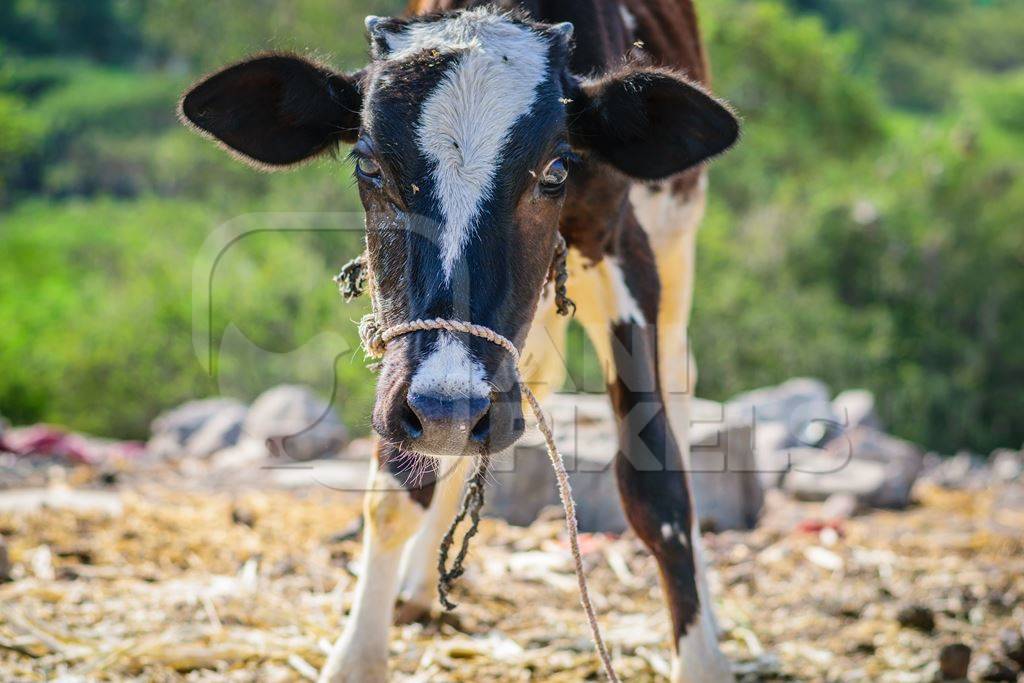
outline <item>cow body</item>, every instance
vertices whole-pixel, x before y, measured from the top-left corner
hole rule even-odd
[[[373,60],[365,70],[345,76],[297,55],[265,55],[225,68],[194,87],[181,102],[182,120],[259,167],[280,167],[303,161],[341,142],[352,144],[357,181],[367,218],[367,256],[378,324],[385,327],[419,319],[461,320],[493,329],[521,349],[523,378],[541,399],[562,385],[566,318],[557,315],[554,288],[545,285],[559,232],[568,246],[568,294],[598,355],[618,425],[619,448],[614,467],[627,520],[657,560],[673,631],[673,683],[731,681],[728,665],[719,652],[687,477],[689,407],[695,376],[686,333],[693,291],[695,234],[704,209],[707,182],[703,162],[733,144],[739,129],[729,110],[706,93],[708,71],[691,0],[523,0],[516,10],[457,0],[416,0],[406,19],[366,18]],[[380,683],[386,680],[390,624],[423,615],[437,601],[437,548],[454,515],[476,456],[492,456],[514,444],[523,431],[519,374],[503,349],[466,335],[432,329],[394,338],[385,351],[372,423],[379,437],[364,504],[364,547],[354,605],[320,675],[323,683]]]
[[[558,225],[569,246],[569,296],[576,304],[576,314],[598,354],[617,416],[621,421],[622,449],[616,468],[624,507],[632,527],[657,556],[674,628],[673,682],[732,680],[728,666],[718,649],[716,628],[700,557],[700,542],[685,475],[678,463],[688,461],[689,402],[696,377],[686,333],[693,294],[696,231],[704,213],[707,176],[702,166],[656,183],[635,183],[606,167],[592,170],[602,177],[568,196]],[[398,590],[397,622],[406,622],[427,615],[437,600],[437,548],[456,511],[469,463],[447,462],[434,483],[414,484],[406,461],[390,469],[387,457],[375,476],[374,488],[396,490],[409,487],[420,508],[405,505],[408,515],[380,514],[376,499],[401,495],[369,493],[366,521],[388,517],[390,526],[375,536],[409,539],[398,575],[390,574],[399,553],[366,551],[363,578],[356,607],[324,673],[325,682],[375,680],[384,665],[381,659],[390,620],[385,613]],[[708,71],[691,0],[562,2],[542,1],[522,3],[534,18],[547,23],[572,22],[576,29],[573,72],[602,73],[629,58],[678,69],[707,86]],[[568,319],[558,314],[550,291],[540,301],[523,353],[523,376],[541,400],[563,385],[564,349]],[[669,418],[652,449],[639,442],[652,417],[651,407],[664,401],[665,412],[654,411],[653,423]],[[411,3],[415,14],[458,9],[477,2],[427,1]],[[659,454],[661,461],[644,474],[630,467],[631,454],[643,451]],[[365,617],[362,604],[371,604]]]

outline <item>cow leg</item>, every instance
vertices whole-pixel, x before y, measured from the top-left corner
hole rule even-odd
[[[675,650],[672,679],[674,683],[706,683],[732,680],[728,664],[720,653],[698,544],[700,540],[681,450],[669,425],[668,413],[659,391],[649,389],[656,377],[653,361],[654,332],[634,322],[620,321],[611,325],[612,351],[616,376],[608,387],[618,423],[620,449],[615,462],[615,472],[625,512],[630,525],[656,558],[671,617]]]
[[[694,292],[696,235],[706,207],[707,175],[702,171],[692,185],[652,187],[638,184],[631,189],[630,198],[637,219],[649,237],[656,258],[661,285],[658,312],[658,362],[663,395],[665,399],[670,425],[678,443],[683,462],[689,465],[690,404],[697,378],[697,371],[688,336],[688,325]],[[692,546],[697,568],[697,581],[701,610],[699,620],[706,639],[713,642],[718,636],[702,559],[701,541],[695,519],[692,536]],[[677,657],[675,680],[684,680],[681,671],[686,666]],[[682,652],[697,647],[685,642],[678,645]]]
[[[615,471],[624,509],[631,526],[656,559],[673,626],[673,683],[732,681],[729,666],[719,650],[697,546],[699,535],[695,532],[694,513],[680,446],[673,433],[659,379],[656,326],[647,321],[657,320],[659,293],[656,271],[646,238],[637,230],[626,236],[616,256],[607,257],[592,269],[573,269],[570,279],[580,318],[602,360],[617,422],[620,449],[615,462]]]
[[[474,461],[470,458],[448,458],[437,461],[438,471],[434,478],[432,498],[422,501],[429,505],[419,530],[408,545],[401,566],[401,587],[394,623],[403,624],[419,620],[429,615],[433,606],[437,604],[438,566],[438,555],[441,542],[458,511],[467,474]]]
[[[429,482],[421,487],[415,471],[395,457],[395,451],[378,443],[364,500],[364,541],[355,599],[341,635],[334,645],[320,675],[320,683],[382,683],[387,681],[389,633],[399,586],[399,566],[406,542],[416,533],[425,518],[433,487]]]

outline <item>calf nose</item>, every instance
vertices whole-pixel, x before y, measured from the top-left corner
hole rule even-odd
[[[471,443],[483,444],[489,436],[489,415],[492,401],[487,397],[461,397],[410,392],[407,397],[405,414],[401,423],[412,447],[425,453],[440,455],[461,455]]]

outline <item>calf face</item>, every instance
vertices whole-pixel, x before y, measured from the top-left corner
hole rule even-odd
[[[415,319],[446,318],[487,326],[522,346],[547,277],[567,187],[574,201],[590,202],[587,180],[573,181],[573,171],[601,167],[637,179],[657,179],[682,171],[726,149],[737,137],[737,123],[727,109],[682,77],[666,71],[635,67],[589,81],[568,72],[573,26],[535,24],[520,16],[486,8],[406,19],[366,18],[373,61],[359,73],[341,75],[297,55],[260,55],[209,76],[186,94],[181,103],[182,119],[261,168],[275,168],[302,162],[344,142],[352,144],[355,173],[365,212],[372,292],[384,327]],[[387,345],[372,423],[379,435],[404,449],[431,455],[470,455],[498,451],[512,444],[522,432],[520,388],[508,353],[482,339],[427,330],[399,337]]]

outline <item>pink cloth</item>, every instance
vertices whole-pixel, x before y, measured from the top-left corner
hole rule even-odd
[[[41,424],[9,430],[0,435],[0,451],[7,451],[22,456],[45,456],[65,458],[74,463],[95,465],[112,460],[136,458],[144,452],[144,444],[133,441],[121,441],[101,439],[66,431],[54,426]]]

